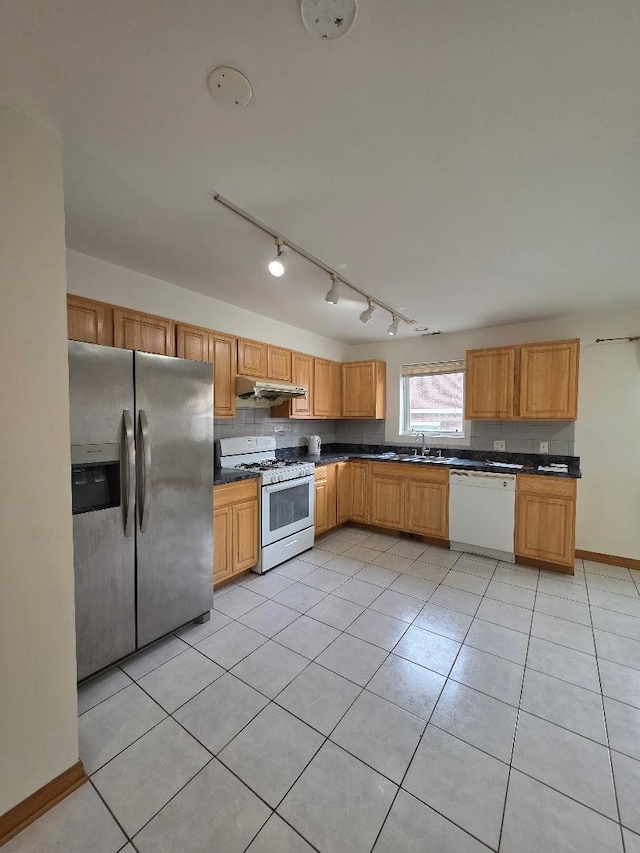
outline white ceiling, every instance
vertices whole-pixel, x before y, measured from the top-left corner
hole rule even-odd
[[[275,280],[264,270],[274,248],[266,237],[213,203],[207,191],[216,190],[307,249],[363,288],[430,327],[444,332],[640,302],[640,4],[633,0],[360,0],[356,22],[344,39],[320,42],[303,29],[297,0],[109,0],[0,0],[0,99],[61,130],[64,144],[68,244],[73,248],[348,343],[385,339],[389,317],[378,310],[367,327],[356,320],[365,303],[352,295],[333,307],[324,302],[329,277],[293,258],[283,279]],[[240,110],[212,101],[205,86],[209,70],[224,63],[238,68],[249,77],[255,94],[249,106]]]

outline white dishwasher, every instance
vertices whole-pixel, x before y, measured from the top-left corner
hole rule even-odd
[[[449,535],[451,548],[511,562],[515,562],[514,545],[516,476],[512,474],[503,474],[456,470],[450,470]]]

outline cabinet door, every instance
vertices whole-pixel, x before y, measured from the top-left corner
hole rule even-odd
[[[465,419],[513,419],[517,413],[514,409],[515,393],[516,347],[503,347],[499,348],[467,351],[465,377],[466,392]]]
[[[287,382],[291,382],[292,366],[291,351],[283,348],[267,345],[267,378]]]
[[[341,364],[323,359],[314,359],[314,417],[336,418],[341,416]]]
[[[313,403],[314,381],[314,361],[313,357],[302,353],[292,352],[292,359],[291,380],[294,384],[306,387],[308,391],[305,397],[293,399],[291,402],[291,417],[313,417],[314,413]]]
[[[350,484],[349,495],[350,519],[362,523],[367,523],[369,514],[369,462],[350,461],[349,464],[349,480]]]
[[[214,586],[231,576],[233,572],[232,527],[232,508],[229,506],[220,508],[214,508],[213,517],[214,555],[213,576]]]
[[[73,340],[109,346],[113,346],[113,309],[109,306],[102,303],[68,294],[67,304],[68,339]]]
[[[329,488],[326,479],[323,479],[314,483],[314,518],[315,534],[319,535],[329,529],[329,520],[328,522],[329,512],[328,506],[329,498]]]
[[[372,476],[371,481],[371,502],[369,524],[396,529],[402,529],[404,525],[404,500],[405,482],[401,479]]]
[[[256,378],[266,379],[267,375],[267,345],[260,342],[239,338],[237,346],[237,369],[239,374]]]
[[[342,365],[342,398],[341,413],[343,417],[356,418],[375,418],[380,419],[385,417],[385,363],[380,361],[351,362]]]
[[[209,362],[209,331],[203,328],[181,324],[176,324],[176,355],[179,357],[204,362]]]
[[[578,367],[579,353],[579,340],[570,340],[536,344],[524,345],[520,348],[520,403],[519,416],[524,419],[554,419],[575,420],[577,416]]]
[[[117,347],[164,355],[175,356],[175,327],[173,321],[159,317],[119,308],[114,308],[114,345]]]
[[[234,573],[250,568],[256,565],[258,561],[258,504],[256,499],[237,504],[232,507],[233,538],[233,569]]]
[[[336,474],[336,524],[340,525],[346,522],[350,517],[350,483],[349,462],[339,462],[335,464]]]
[[[236,402],[235,385],[237,370],[237,341],[235,337],[212,331],[209,336],[209,360],[213,362],[214,368],[214,417],[234,417],[236,413]]]
[[[425,535],[441,539],[448,540],[448,505],[449,497],[447,485],[416,481],[406,482],[405,502],[405,524],[404,529],[408,532]]]
[[[574,546],[575,502],[569,498],[539,495],[525,493],[516,495],[516,540],[515,547],[517,555],[543,561],[569,566],[574,565]]]

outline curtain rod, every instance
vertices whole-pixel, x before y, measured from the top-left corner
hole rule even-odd
[[[608,338],[600,338],[596,339],[596,343],[608,342],[619,341],[623,341],[632,342],[640,340],[640,335],[635,336],[618,337]]]

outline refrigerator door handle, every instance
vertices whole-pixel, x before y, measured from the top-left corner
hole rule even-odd
[[[148,420],[145,410],[140,409],[139,414],[139,439],[141,450],[141,455],[142,463],[138,480],[138,486],[139,490],[138,494],[139,510],[140,530],[143,534],[147,530],[149,516],[151,453]]]
[[[135,463],[134,430],[130,411],[124,408],[123,413],[124,462],[123,473],[124,513],[124,537],[131,537],[135,507]]]

